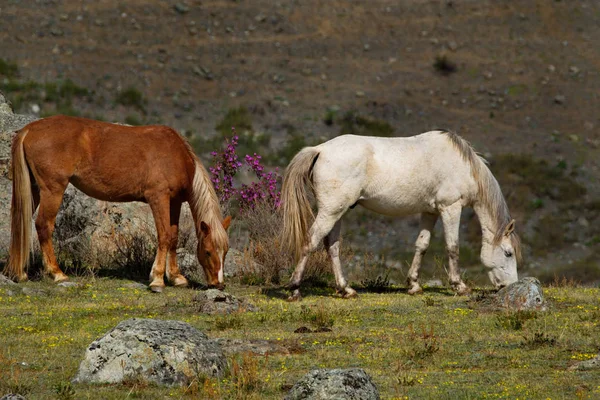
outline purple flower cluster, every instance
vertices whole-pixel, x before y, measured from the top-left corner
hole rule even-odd
[[[236,151],[239,137],[235,135],[235,128],[232,128],[233,136],[230,142],[226,138],[226,148],[222,153],[213,152],[211,153],[215,161],[214,166],[210,168],[211,178],[221,202],[225,203],[233,198],[238,199],[240,210],[243,212],[255,209],[255,207],[261,203],[267,203],[272,209],[277,209],[281,203],[281,194],[278,188],[278,183],[281,179],[277,168],[273,172],[264,173],[264,167],[261,163],[261,156],[257,154],[245,156],[246,165],[254,172],[258,179],[258,181],[253,182],[248,185],[242,184],[241,190],[234,187],[233,179],[242,164],[238,159]]]
[[[225,203],[238,192],[233,185],[233,178],[237,171],[242,165],[237,156],[236,149],[239,137],[235,133],[234,127],[232,128],[233,136],[231,141],[225,138],[226,148],[222,153],[212,152],[211,154],[214,159],[214,166],[209,168],[211,175],[211,179],[221,203]]]

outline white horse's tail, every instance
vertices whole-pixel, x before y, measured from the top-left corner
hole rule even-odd
[[[287,168],[283,179],[282,192],[283,218],[283,228],[282,239],[284,244],[295,256],[296,260],[298,259],[304,246],[309,243],[309,229],[314,219],[314,214],[311,207],[309,196],[309,188],[312,192],[312,184],[311,175],[313,166],[317,159],[319,152],[315,147],[307,147],[300,151],[292,160]]]

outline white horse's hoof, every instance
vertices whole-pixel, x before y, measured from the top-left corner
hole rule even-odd
[[[423,291],[422,287],[418,284],[412,284],[412,287],[408,290],[408,294],[411,295],[421,294]]]
[[[462,282],[460,282],[460,283],[456,285],[452,285],[453,289],[456,293],[456,294],[461,296],[470,294],[471,293],[471,289]]]
[[[299,289],[295,289],[292,294],[287,299],[288,302],[297,302],[302,300],[302,297],[300,292]]]
[[[344,290],[343,294],[342,292],[342,298],[347,299],[353,298],[357,298],[358,296],[357,292],[353,289],[349,287],[347,287]]]

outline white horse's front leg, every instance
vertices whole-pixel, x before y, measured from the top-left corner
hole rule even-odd
[[[416,294],[422,292],[422,289],[418,282],[418,273],[421,266],[422,259],[428,248],[432,232],[438,217],[436,214],[423,213],[421,215],[420,228],[420,232],[415,245],[415,254],[407,277],[408,291],[409,294]]]
[[[440,212],[443,224],[446,246],[449,258],[449,280],[452,287],[455,292],[460,295],[468,294],[470,290],[461,279],[458,267],[459,255],[459,235],[460,217],[462,209],[460,202],[456,202],[450,206],[442,208]]]
[[[340,249],[341,220],[338,220],[328,235],[324,239],[324,245],[330,257],[334,274],[336,281],[337,292],[345,298],[349,298],[356,297],[357,295],[356,291],[347,285],[346,279],[344,276],[339,255]]]

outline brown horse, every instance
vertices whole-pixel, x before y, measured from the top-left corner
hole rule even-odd
[[[115,202],[143,201],[149,204],[155,221],[158,239],[158,249],[150,275],[150,288],[157,292],[163,291],[165,269],[168,279],[176,286],[187,286],[187,280],[178,269],[176,257],[180,211],[183,202],[187,200],[192,211],[198,238],[197,257],[204,270],[208,286],[223,288],[223,266],[228,247],[227,229],[232,217],[223,219],[216,194],[207,172],[187,142],[172,128],[157,125],[133,127],[67,116],[54,116],[30,123],[18,132],[14,138],[12,148],[12,187],[10,259],[5,271],[12,279],[25,280],[31,245],[31,218],[39,205],[39,211],[35,223],[42,252],[44,266],[57,282],[68,279],[58,266],[53,250],[52,237],[55,221],[65,191],[69,182],[86,194],[97,199]]]

